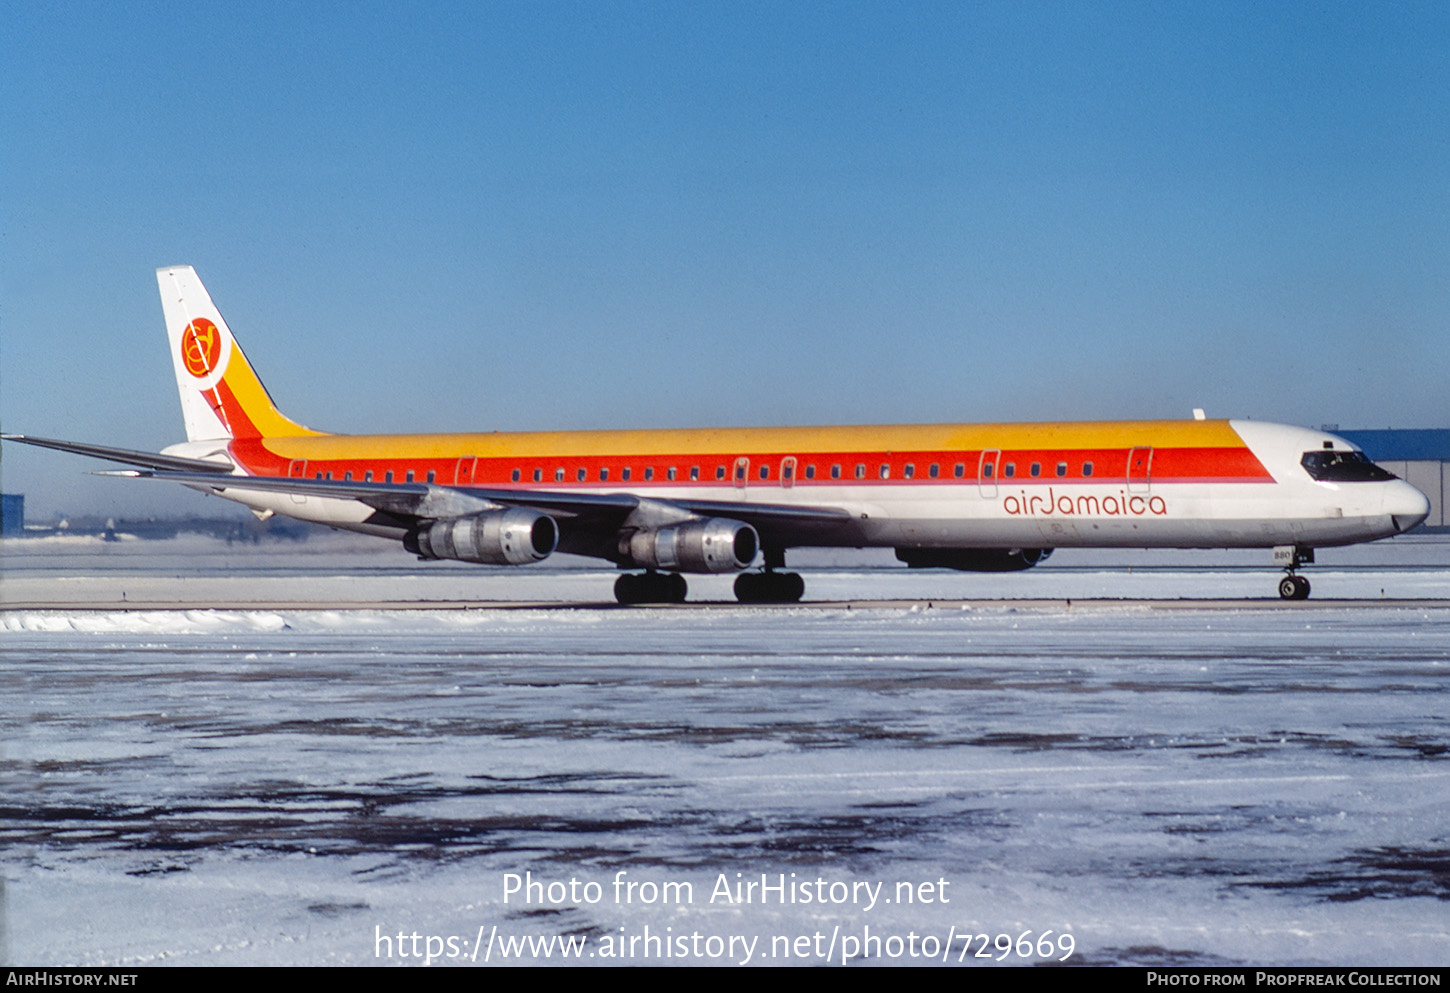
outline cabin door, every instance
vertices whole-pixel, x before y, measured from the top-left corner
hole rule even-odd
[[[1151,473],[1153,454],[1153,448],[1149,446],[1140,446],[1131,449],[1128,456],[1127,471],[1127,488],[1130,493],[1148,493],[1151,488]]]
[[[289,464],[287,477],[295,479],[307,479],[308,460],[304,459],[293,459]],[[306,495],[294,493],[290,495],[293,503],[306,504]]]
[[[978,471],[979,489],[982,496],[988,498],[995,498],[997,494],[997,477],[1001,460],[1001,450],[996,449],[982,451],[979,462]]]
[[[737,489],[745,490],[748,484],[748,478],[750,461],[748,457],[742,457],[737,458],[734,468],[734,484]]]
[[[458,459],[455,471],[455,486],[469,486],[473,484],[477,460],[477,456],[465,456]]]

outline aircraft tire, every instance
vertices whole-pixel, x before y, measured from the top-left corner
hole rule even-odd
[[[804,580],[799,574],[780,572],[742,573],[735,579],[734,590],[737,600],[742,603],[792,603],[800,600],[804,592]]]
[[[781,584],[781,602],[799,602],[803,596],[805,587],[803,578],[800,574],[792,573],[779,573]]]
[[[688,585],[684,575],[677,573],[673,573],[665,577],[666,585],[666,593],[665,602],[681,603],[685,602],[688,591]]]
[[[1279,595],[1286,600],[1304,600],[1308,598],[1310,591],[1310,583],[1306,578],[1296,575],[1286,575],[1279,583]]]
[[[617,577],[614,589],[615,599],[622,605],[650,603],[683,603],[688,595],[688,585],[683,575],[676,573],[663,574],[657,573],[634,574],[626,573]]]

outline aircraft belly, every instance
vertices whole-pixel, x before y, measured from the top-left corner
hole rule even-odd
[[[396,528],[375,529],[367,525],[368,520],[376,515],[375,509],[355,500],[310,496],[303,496],[267,491],[247,490],[240,487],[230,487],[216,495],[242,504],[257,512],[269,512],[327,526],[392,536]]]
[[[983,497],[975,487],[954,488],[955,499],[944,500],[934,494],[924,500],[906,492],[897,500],[878,500],[872,520],[864,523],[872,544],[912,547],[1266,547],[1285,544],[1323,546],[1355,543],[1398,533],[1388,514],[1349,515],[1319,492],[1303,492],[1272,484],[1252,489],[1189,484],[1133,492],[1122,486],[1080,487],[1033,486],[999,487],[996,497]]]
[[[868,544],[905,547],[1093,547],[1250,548],[1292,544],[1323,546],[1350,544],[1397,533],[1387,516],[1376,518],[1344,518],[1331,521],[1311,519],[1275,519],[1120,521],[1086,518],[1069,521],[1028,522],[981,519],[942,518],[934,520],[878,521],[868,529]]]

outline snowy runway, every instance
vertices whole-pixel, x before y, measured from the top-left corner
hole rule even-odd
[[[841,961],[852,947],[870,961],[1058,961],[1071,934],[1070,963],[1445,964],[1450,958],[1450,609],[1365,607],[1202,612],[1122,607],[1022,611],[1008,603],[974,610],[452,611],[6,612],[0,671],[5,700],[5,936],[13,963],[236,964],[415,962],[435,948],[443,961],[503,961],[505,936],[573,936],[586,962],[741,962],[761,963]],[[749,904],[720,898],[721,883],[759,883]],[[1000,954],[996,936],[1027,934],[1027,955]],[[506,889],[524,879],[538,883],[532,901]],[[833,898],[877,887],[875,904]]]

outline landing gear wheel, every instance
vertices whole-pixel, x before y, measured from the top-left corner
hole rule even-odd
[[[646,603],[684,603],[688,592],[687,582],[683,576],[677,573],[664,574],[652,572],[641,574],[622,574],[617,578],[614,589],[615,599],[622,605]]]
[[[665,576],[666,593],[665,602],[680,603],[685,602],[688,591],[688,586],[685,577],[678,573]]]
[[[799,602],[803,596],[805,587],[803,578],[799,574],[789,573],[780,573],[779,576],[783,602]]]
[[[1279,595],[1286,600],[1304,600],[1308,598],[1310,591],[1310,584],[1307,578],[1293,574],[1284,576],[1279,585]]]
[[[804,581],[800,574],[770,571],[761,573],[742,573],[735,579],[734,590],[737,600],[742,603],[794,603],[800,600],[804,592]]]

